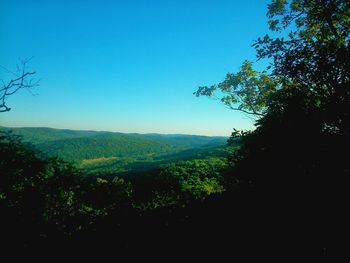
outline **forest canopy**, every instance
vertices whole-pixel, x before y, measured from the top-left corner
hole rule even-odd
[[[340,241],[346,239],[349,233],[347,208],[350,200],[350,164],[347,152],[350,147],[350,2],[346,0],[272,0],[267,9],[268,25],[273,34],[260,37],[253,44],[258,60],[265,60],[268,66],[265,70],[255,71],[253,62],[245,61],[237,73],[228,73],[221,83],[199,87],[195,95],[216,98],[229,108],[254,117],[256,130],[250,131],[234,130],[228,142],[234,148],[219,150],[210,148],[200,152],[201,157],[161,164],[132,176],[123,178],[115,174],[88,176],[73,164],[48,155],[25,143],[16,136],[2,131],[0,138],[0,204],[2,219],[1,226],[10,247],[33,248],[79,245],[84,249],[94,247],[133,250],[141,249],[174,251],[198,248],[202,251],[230,251],[247,252],[291,255],[305,253],[313,255],[325,255],[330,251],[348,251]],[[134,157],[143,154],[167,154],[174,149],[185,150],[182,156],[188,156],[188,140],[172,139],[172,146],[167,140],[153,137],[141,138],[132,134],[133,142],[127,141],[128,136],[105,134],[95,137],[76,137],[65,133],[69,138],[58,140],[51,134],[46,142],[37,143],[36,147],[46,143],[51,150],[64,149],[72,159],[82,160],[99,157],[103,162],[118,157],[115,153],[126,152]],[[106,144],[103,156],[90,149],[102,141]],[[201,138],[190,138],[191,144],[203,146],[211,142]],[[114,238],[115,243],[109,243],[106,237]]]

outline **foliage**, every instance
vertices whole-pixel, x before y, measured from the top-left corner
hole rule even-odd
[[[272,30],[278,31],[291,29],[287,39],[266,37],[256,40],[255,46],[259,59],[268,58],[273,58],[271,77],[279,82],[281,86],[267,102],[267,114],[256,122],[257,129],[245,139],[241,152],[236,154],[248,156],[259,154],[264,161],[270,153],[274,155],[271,160],[285,159],[278,165],[293,168],[294,176],[309,173],[319,177],[327,171],[337,171],[343,174],[347,169],[347,165],[341,153],[349,144],[349,118],[350,94],[349,90],[350,80],[350,51],[349,47],[350,33],[350,7],[348,1],[281,1],[275,0],[269,6],[270,26]],[[301,151],[299,146],[301,142],[303,147]]]
[[[128,182],[121,178],[115,177],[111,179],[97,177],[97,178],[92,179],[87,190],[84,195],[84,200],[86,200],[92,207],[97,208],[103,208],[107,210],[112,210],[116,209],[120,204],[129,202],[133,192],[132,185]]]
[[[60,242],[69,236],[71,240],[86,236],[92,237],[96,233],[113,228],[120,234],[131,226],[132,222],[136,224],[143,224],[143,218],[140,223],[139,215],[146,215],[158,220],[157,211],[164,209],[166,215],[175,209],[182,209],[196,199],[203,200],[215,193],[220,193],[224,191],[221,172],[227,167],[226,158],[212,158],[205,160],[199,160],[187,161],[166,165],[153,171],[143,172],[131,180],[118,177],[105,176],[84,177],[85,173],[73,165],[58,158],[48,158],[29,144],[24,144],[18,136],[2,131],[0,139],[0,208],[2,216],[2,236],[20,246],[33,246]],[[183,217],[180,212],[181,217],[170,220],[175,222]],[[120,239],[121,244],[127,242]]]
[[[247,132],[234,130],[229,143],[237,146],[228,161],[223,157],[197,159],[168,164],[147,172],[130,180],[103,176],[86,178],[70,164],[57,159],[48,159],[38,152],[21,143],[17,137],[5,135],[0,136],[0,206],[5,224],[1,224],[4,229],[12,223],[16,226],[17,234],[42,237],[63,233],[70,235],[87,231],[117,234],[116,242],[127,243],[125,239],[137,242],[137,247],[158,248],[180,246],[178,240],[171,242],[175,232],[182,238],[181,243],[191,248],[196,245],[202,250],[225,245],[227,241],[215,243],[221,234],[229,232],[229,251],[240,243],[250,248],[255,245],[261,251],[298,253],[300,248],[312,249],[316,247],[318,252],[330,248],[338,240],[346,240],[349,218],[346,208],[349,202],[350,170],[347,152],[350,147],[349,127],[350,89],[349,71],[350,67],[350,2],[343,0],[273,0],[268,9],[269,25],[272,30],[283,33],[287,38],[273,38],[268,36],[258,39],[254,45],[259,59],[268,59],[271,64],[265,72],[254,71],[250,63],[245,63],[238,74],[229,74],[223,82],[213,87],[198,89],[197,95],[212,95],[216,92],[223,92],[223,102],[228,106],[256,116],[256,130]],[[137,139],[127,145],[137,150],[134,156],[153,153],[147,143],[154,144],[154,136],[149,136],[147,142]],[[98,144],[99,138],[68,138],[69,143]],[[101,140],[114,140],[126,144],[128,135],[116,138],[111,135],[103,135]],[[169,153],[162,139],[156,137],[160,149],[158,158]],[[172,140],[179,149],[188,143],[175,136]],[[12,227],[7,233],[6,238],[13,236]],[[91,158],[116,156],[115,155],[90,156]],[[155,230],[164,234],[158,236]]]
[[[270,97],[277,89],[277,83],[265,72],[258,72],[252,68],[252,63],[246,60],[241,67],[240,71],[237,73],[228,73],[224,81],[216,85],[199,87],[197,91],[193,94],[197,96],[208,96],[219,100],[230,109],[239,111],[256,116],[262,116],[266,109],[266,104]]]
[[[117,161],[122,160],[129,163],[128,158],[141,161],[150,161],[154,159],[161,159],[165,156],[175,154],[192,149],[213,146],[224,145],[227,138],[223,137],[196,136],[188,135],[171,135],[149,134],[128,134],[108,132],[84,131],[65,130],[45,128],[6,128],[2,127],[0,130],[9,131],[13,131],[14,134],[23,136],[23,141],[32,143],[40,150],[50,156],[58,156],[67,161],[73,161],[80,162],[84,160],[88,160],[102,158],[117,158]]]
[[[172,154],[151,157],[147,159],[142,158],[128,157],[108,159],[95,159],[83,161],[80,167],[86,172],[87,176],[111,176],[116,175],[126,177],[142,176],[142,174],[150,170],[159,168],[162,165],[182,160],[205,159],[212,157],[220,157],[225,158],[231,154],[238,146],[235,142],[232,146],[227,146],[205,147],[191,149]]]
[[[187,161],[181,161],[177,163],[173,163],[165,166],[163,171],[161,171],[160,176],[167,177],[171,177],[176,178],[176,181],[178,181],[180,191],[196,199],[202,199],[209,195],[217,193],[221,193],[225,190],[223,186],[223,172],[227,167],[227,163],[225,159],[213,158],[206,159]]]
[[[340,238],[341,234],[347,227],[348,218],[343,207],[348,206],[350,180],[348,155],[344,154],[350,146],[350,10],[350,2],[345,0],[272,0],[268,8],[269,25],[274,37],[268,35],[257,39],[253,45],[257,52],[258,60],[265,59],[269,64],[268,68],[261,73],[271,86],[263,91],[259,82],[259,73],[253,70],[250,63],[244,62],[240,72],[228,75],[222,83],[209,87],[200,87],[195,95],[215,96],[214,92],[219,91],[225,93],[221,99],[228,107],[256,115],[256,130],[248,132],[233,131],[230,142],[239,142],[241,146],[231,157],[231,179],[239,184],[236,191],[246,198],[239,198],[244,206],[249,206],[254,213],[261,211],[266,215],[265,227],[269,228],[269,235],[277,236],[283,230],[285,234],[284,240],[293,237],[297,239],[298,245],[287,243],[294,248],[305,242],[320,247],[329,248],[331,243]],[[260,103],[263,107],[261,111],[255,110],[251,101]],[[231,103],[237,106],[231,107]]]
[[[14,128],[0,127],[1,131],[11,132],[16,135],[21,136],[23,142],[27,142],[36,145],[49,142],[68,139],[77,138],[82,138],[95,136],[100,135],[105,135],[112,134],[109,132],[85,131],[74,130],[62,129],[58,129],[42,127],[32,127]]]
[[[2,218],[3,222],[2,227],[15,225],[15,231],[11,226],[7,229],[12,231],[8,234],[20,239],[35,239],[46,238],[50,236],[66,234],[70,235],[78,231],[89,229],[97,218],[108,215],[112,210],[130,201],[130,197],[132,192],[131,185],[122,179],[116,178],[108,180],[98,178],[94,181],[86,181],[82,176],[82,172],[78,170],[71,164],[56,158],[47,159],[43,154],[22,143],[18,137],[1,132],[0,143],[0,174],[1,214],[6,216]],[[5,229],[1,229],[6,233]]]

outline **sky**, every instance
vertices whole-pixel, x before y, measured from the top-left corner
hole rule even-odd
[[[0,113],[0,126],[15,127],[48,127],[87,130],[101,130],[144,133],[174,133],[229,136],[233,128],[246,130],[254,127],[254,121],[244,114],[230,110],[218,102],[205,97],[196,98],[193,93],[199,86],[210,85],[221,82],[227,73],[238,71],[241,64],[246,59],[256,61],[255,52],[251,45],[255,39],[268,33],[266,13],[268,0],[231,0],[227,1],[213,0],[172,0],[123,1],[79,0],[43,1],[27,0],[0,0],[0,65],[14,71],[20,59],[35,57],[30,61],[29,68],[36,71],[36,78],[40,80],[40,86],[35,88],[32,93],[22,90],[8,98],[8,105],[13,109],[6,113]],[[11,78],[7,72],[0,68],[0,79],[6,82]]]

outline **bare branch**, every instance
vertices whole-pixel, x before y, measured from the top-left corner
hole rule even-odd
[[[6,83],[2,79],[3,86],[0,90],[0,112],[7,112],[12,109],[7,106],[6,101],[7,97],[13,95],[21,89],[26,89],[33,95],[31,89],[39,85],[40,80],[33,82],[33,79],[27,79],[31,76],[36,74],[36,71],[27,71],[27,65],[33,57],[29,58],[30,59],[20,60],[22,65],[18,66],[17,64],[17,74],[0,65],[1,68],[16,77]]]

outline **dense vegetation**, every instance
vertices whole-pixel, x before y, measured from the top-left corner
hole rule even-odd
[[[253,70],[253,63],[245,62],[238,73],[228,74],[223,82],[209,87],[200,87],[195,95],[211,96],[216,92],[222,95],[222,102],[234,110],[239,110],[256,117],[256,129],[250,132],[234,131],[230,143],[240,142],[240,147],[228,155],[230,159],[209,157],[198,160],[189,160],[157,167],[129,181],[118,177],[108,178],[81,176],[82,171],[56,158],[50,159],[24,145],[13,136],[2,135],[0,139],[1,147],[1,178],[0,191],[2,218],[5,222],[1,224],[6,240],[12,240],[17,247],[26,246],[33,248],[54,245],[93,248],[99,247],[139,251],[142,247],[152,251],[198,251],[218,251],[222,254],[254,252],[260,256],[282,254],[288,257],[298,254],[321,255],[347,253],[349,248],[345,241],[349,233],[347,208],[349,204],[350,170],[347,152],[350,146],[350,2],[345,0],[273,0],[268,7],[269,26],[276,34],[283,32],[283,38],[266,36],[258,39],[254,45],[258,59],[268,59],[269,66],[264,72]],[[112,239],[113,243],[102,241]],[[98,156],[111,157],[116,155]]]
[[[179,152],[201,147],[217,146],[225,144],[227,138],[223,137],[215,137],[188,135],[171,135],[149,134],[128,134],[108,132],[84,131],[65,130],[46,128],[8,128],[2,127],[1,130],[6,131],[11,131],[16,135],[22,136],[24,141],[34,144],[38,149],[50,156],[58,156],[67,161],[79,161],[92,159],[113,157],[122,158],[127,157],[142,160],[146,160],[159,159],[163,156],[181,153]]]
[[[1,127],[0,130],[20,136],[24,142],[32,144],[39,150],[47,155],[53,157],[57,156],[66,161],[74,162],[77,167],[84,169],[86,175],[108,177],[120,176],[125,177],[137,176],[142,172],[157,168],[161,165],[180,160],[200,159],[211,157],[226,157],[233,148],[226,146],[227,137],[215,137],[190,135],[128,134],[108,132],[84,131],[67,130],[47,128],[9,128]]]
[[[246,190],[254,204],[253,209],[258,214],[260,210],[268,215],[264,226],[271,229],[271,238],[286,240],[287,246],[305,250],[310,252],[316,248],[335,254],[335,251],[344,250],[344,244],[337,242],[349,234],[348,217],[344,208],[349,205],[350,167],[349,157],[346,153],[350,143],[350,2],[343,0],[273,0],[268,8],[269,27],[274,32],[275,38],[268,35],[256,40],[254,46],[259,60],[265,60],[270,64],[263,73],[253,69],[252,63],[245,62],[238,74],[229,74],[222,83],[208,87],[200,87],[197,94],[211,96],[216,92],[221,92],[223,103],[234,109],[242,110],[256,117],[256,130],[249,132],[236,132],[242,139],[242,146],[232,157],[233,168],[231,174],[238,181],[238,188]]]
[[[1,208],[3,215],[1,224],[3,227],[2,231],[10,246],[16,244],[15,248],[23,248],[28,246],[32,249],[50,247],[56,243],[71,242],[73,237],[85,239],[80,241],[86,247],[97,234],[103,233],[106,222],[119,235],[126,229],[132,228],[136,224],[134,229],[117,241],[120,246],[128,246],[135,242],[134,238],[144,231],[137,228],[146,222],[143,217],[161,220],[162,224],[168,221],[180,222],[189,216],[181,213],[174,218],[168,213],[174,209],[182,210],[194,202],[201,202],[209,196],[219,194],[225,191],[228,184],[224,179],[224,173],[227,169],[227,157],[221,152],[222,156],[210,157],[155,166],[128,179],[123,179],[117,176],[107,175],[98,176],[91,172],[88,177],[86,171],[80,170],[73,165],[58,158],[51,158],[28,144],[22,143],[20,137],[7,132],[1,132],[0,140],[1,180],[0,186]],[[4,226],[16,225],[15,229]],[[154,231],[158,231],[158,226],[154,225]]]
[[[150,157],[149,155],[147,158],[143,157],[122,157],[100,158],[87,160],[83,160],[79,165],[80,168],[84,169],[87,175],[96,176],[110,176],[117,175],[123,177],[134,177],[151,169],[154,169],[163,165],[181,160],[203,159],[213,157],[227,158],[228,154],[238,147],[238,145],[230,146],[223,145],[221,146],[205,147],[195,148],[172,154]]]

